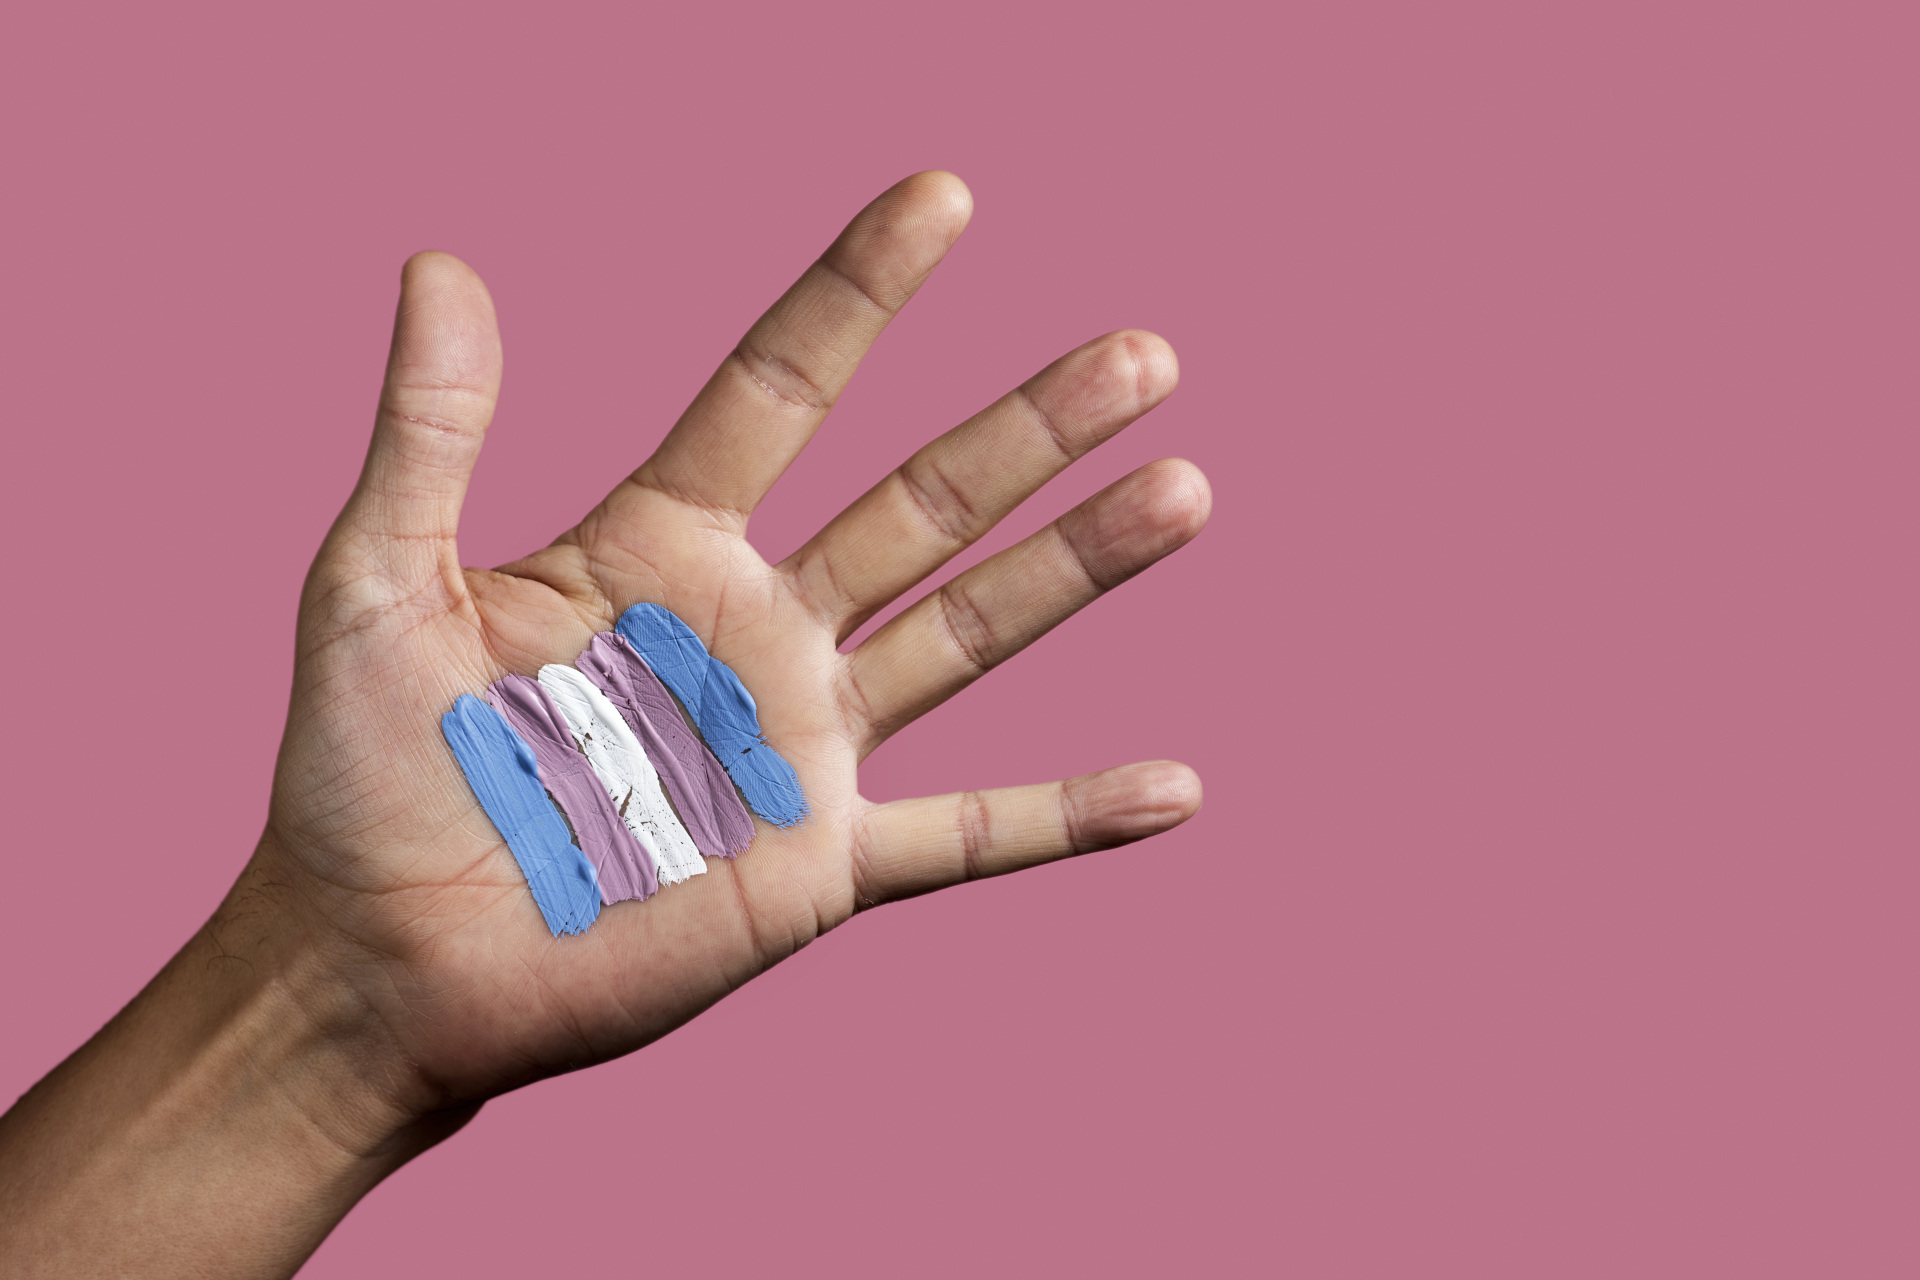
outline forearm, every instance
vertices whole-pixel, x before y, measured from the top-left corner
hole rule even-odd
[[[0,1117],[0,1252],[9,1275],[280,1276],[291,1274],[362,1194],[406,1160],[460,1125],[468,1110],[419,1120],[392,1104],[395,1058],[379,1026],[288,920],[262,905],[260,882],[270,877],[258,856],[219,914],[101,1031]]]

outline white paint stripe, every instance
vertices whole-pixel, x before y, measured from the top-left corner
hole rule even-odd
[[[540,669],[538,678],[564,714],[575,741],[592,766],[629,829],[654,858],[661,884],[677,883],[706,872],[705,862],[663,793],[656,771],[638,740],[615,707],[591,681],[569,665],[549,664]]]

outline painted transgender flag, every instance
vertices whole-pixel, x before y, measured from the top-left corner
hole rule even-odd
[[[754,838],[748,806],[769,823],[786,828],[806,819],[809,809],[794,768],[769,745],[759,725],[757,704],[731,668],[711,655],[685,622],[658,605],[642,604],[627,610],[614,633],[599,633],[571,668],[550,663],[537,679],[510,673],[488,689],[486,702],[464,693],[441,719],[444,735],[480,803],[508,845],[553,936],[577,934],[593,923],[603,904],[649,897],[660,888],[706,872],[702,856],[733,857]]]

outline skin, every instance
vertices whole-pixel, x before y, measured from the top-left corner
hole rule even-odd
[[[1164,399],[1178,377],[1173,352],[1153,334],[1123,331],[1088,342],[909,458],[780,565],[766,564],[744,539],[749,514],[818,428],[872,341],[928,276],[968,223],[972,198],[951,174],[908,177],[869,205],[728,356],[652,457],[555,543],[499,570],[461,568],[454,538],[463,495],[496,402],[502,358],[492,303],[477,274],[448,254],[422,253],[406,263],[389,365],[363,476],[318,553],[302,594],[293,694],[265,831],[247,867],[214,916],[123,1012],[0,1118],[0,1257],[31,1275],[281,1276],[293,1273],[355,1201],[400,1164],[460,1128],[489,1096],[644,1047],[860,909],[1148,836],[1183,822],[1200,806],[1199,779],[1178,763],[1148,762],[1049,784],[873,804],[857,793],[857,764],[890,735],[1201,530],[1210,506],[1205,478],[1178,459],[1150,464],[920,600],[846,655],[837,647],[862,623],[970,544],[1053,475]],[[569,660],[634,601],[657,601],[681,615],[756,694],[766,733],[798,770],[815,816],[789,832],[760,824],[747,852],[645,902],[613,904],[582,937],[551,938],[509,853],[473,797],[439,732],[439,713],[504,674]]]

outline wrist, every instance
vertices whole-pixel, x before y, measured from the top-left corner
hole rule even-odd
[[[302,912],[293,877],[282,874],[276,851],[265,840],[218,911],[133,1002],[0,1119],[0,1255],[40,1262],[47,1274],[289,1274],[359,1197],[405,1161],[458,1127],[471,1111],[430,1113],[408,1100],[422,1097],[384,1026],[346,978],[342,945]]]
[[[139,999],[165,1004],[172,1016],[200,1022],[188,1046],[207,1082],[257,1090],[259,1104],[279,1108],[317,1140],[316,1163],[334,1165],[333,1154],[378,1163],[438,1101],[420,1083],[385,1023],[350,978],[366,961],[318,916],[301,890],[305,873],[289,866],[268,834],[220,907]]]

